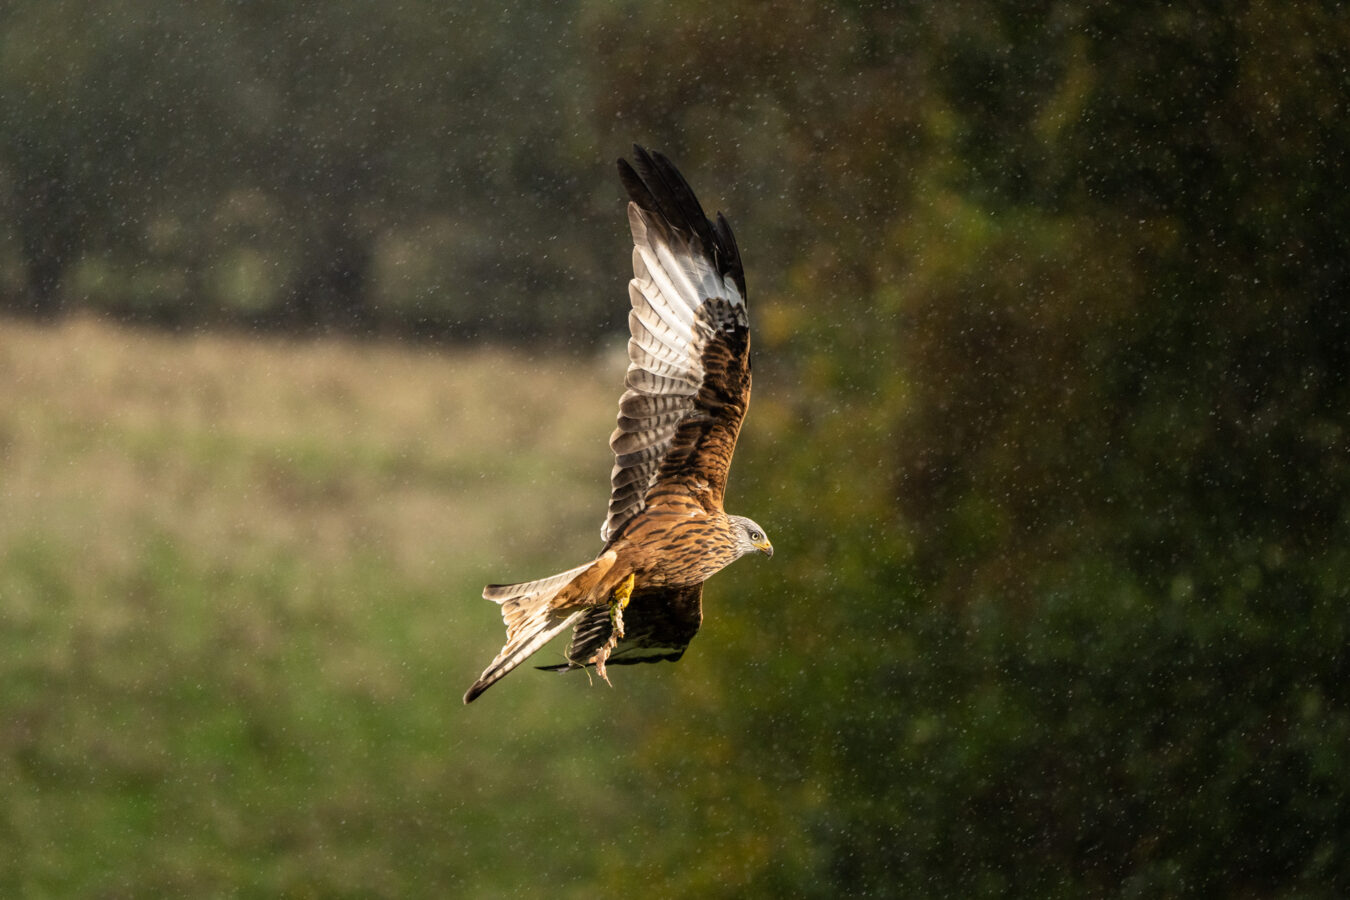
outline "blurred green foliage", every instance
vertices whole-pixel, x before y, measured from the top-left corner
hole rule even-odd
[[[617,690],[585,739],[480,762],[526,779],[539,758],[578,767],[617,808],[596,806],[624,836],[605,843],[594,824],[528,857],[580,890],[604,894],[655,884],[665,896],[1343,896],[1350,888],[1350,613],[1350,342],[1347,163],[1350,146],[1350,13],[1325,2],[822,4],[590,1],[504,15],[494,8],[338,3],[299,13],[290,5],[124,3],[97,20],[75,3],[12,5],[2,19],[0,164],[12,214],[0,254],[15,303],[80,304],[183,321],[324,322],[465,334],[533,332],[571,341],[617,319],[626,256],[609,158],[635,139],[672,154],[710,207],[726,210],[743,242],[756,318],[756,397],[733,475],[731,506],[767,524],[779,550],[771,564],[734,566],[708,588],[708,625],[680,667]],[[400,869],[384,815],[373,819],[371,865]],[[500,832],[463,825],[476,853],[510,866]],[[541,800],[483,815],[519,816],[536,826],[560,808]],[[543,713],[547,687],[517,685]],[[525,743],[558,724],[515,725]]]
[[[733,871],[765,895],[1038,896],[1337,896],[1350,880],[1347,676],[1350,514],[1347,439],[1350,267],[1345,252],[1349,17],[1334,5],[960,3],[929,7],[866,5],[796,12],[757,6],[732,26],[713,12],[641,36],[619,27],[603,69],[628,73],[609,99],[625,122],[655,109],[721,170],[744,166],[735,211],[783,191],[793,211],[762,232],[741,225],[753,264],[762,233],[782,242],[785,268],[760,304],[759,389],[732,496],[770,526],[780,549],[772,567],[723,575],[713,626],[731,630],[733,650],[715,657],[733,696],[698,694],[717,750],[690,754],[691,726],[658,712],[645,721],[651,750],[670,764],[671,807],[684,808],[690,783],[702,842],[660,863],[633,859],[630,873],[715,884]],[[768,94],[784,112],[767,134],[753,125],[713,141],[706,106],[737,112]],[[650,59],[680,59],[699,79],[639,77]],[[747,852],[743,840],[785,834],[767,853]]]

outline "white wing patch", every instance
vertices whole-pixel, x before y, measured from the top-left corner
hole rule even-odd
[[[732,278],[720,276],[709,249],[695,236],[676,232],[631,201],[627,210],[634,243],[633,261],[634,275],[628,286],[632,308],[630,315],[629,365],[617,425],[610,442],[617,459],[611,475],[612,489],[608,515],[600,534],[607,542],[625,523],[644,508],[646,495],[659,470],[681,421],[694,410],[694,399],[704,382],[703,353],[720,322],[710,322],[708,313],[699,314],[707,300],[719,298],[731,304],[741,325],[748,321],[744,300]]]

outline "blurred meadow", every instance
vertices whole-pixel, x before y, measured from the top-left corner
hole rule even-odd
[[[518,868],[518,843],[549,844],[554,827],[591,827],[607,806],[603,765],[556,766],[549,754],[569,755],[596,720],[596,698],[587,691],[502,697],[486,715],[466,718],[459,696],[500,639],[496,610],[476,595],[488,573],[530,575],[591,551],[597,527],[589,499],[605,490],[603,444],[616,366],[469,349],[450,355],[386,345],[208,335],[183,338],[116,327],[80,317],[52,326],[9,322],[0,341],[0,370],[9,389],[0,404],[5,465],[0,480],[0,592],[4,592],[0,705],[4,712],[4,885],[6,895],[337,893],[396,896],[472,883],[483,896],[585,871],[584,859],[531,873]],[[561,800],[572,809],[561,821],[539,818]],[[502,384],[510,382],[521,398],[503,405]],[[519,766],[537,765],[524,790]],[[498,829],[490,848],[480,835]]]
[[[1350,195],[1350,12],[1334,3],[857,3],[570,2],[537,5],[22,0],[0,10],[0,896],[208,896],[1119,897],[1332,898],[1350,894]],[[732,473],[727,506],[766,524],[777,554],[730,567],[707,586],[704,627],[679,664],[616,670],[613,686],[522,670],[466,709],[460,695],[500,646],[502,626],[481,585],[558,572],[596,553],[611,461],[606,444],[621,389],[630,246],[613,162],[634,140],[667,153],[736,230],[746,263],[755,340],[755,395]]]

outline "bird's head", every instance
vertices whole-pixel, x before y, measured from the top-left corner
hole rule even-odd
[[[773,548],[762,527],[749,518],[741,516],[729,516],[741,555],[756,552],[762,553],[768,557],[773,557]]]

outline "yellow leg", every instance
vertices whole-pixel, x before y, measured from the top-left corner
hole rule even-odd
[[[610,606],[610,616],[612,628],[612,635],[611,640],[615,642],[624,636],[624,631],[622,611],[626,608],[630,601],[635,582],[635,575],[631,574],[613,590]]]
[[[631,574],[613,590],[613,597],[619,604],[620,608],[626,608],[630,601],[632,592],[635,585],[635,574]]]
[[[612,592],[610,603],[611,634],[607,642],[598,650],[592,660],[598,674],[608,685],[609,681],[605,667],[605,663],[610,654],[624,634],[623,616],[622,612],[630,602],[635,583],[635,574],[630,574]]]

